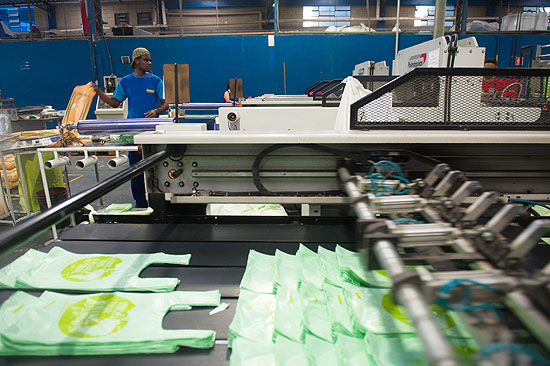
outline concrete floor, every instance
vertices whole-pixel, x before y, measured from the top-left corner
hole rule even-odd
[[[73,196],[91,187],[97,183],[96,179],[95,170],[93,166],[81,170],[76,168],[76,162],[82,158],[82,156],[70,156],[71,164],[67,166],[67,170],[69,181],[70,191]],[[46,245],[54,238],[51,230],[46,230],[12,253],[1,258],[0,265],[6,262],[8,263],[25,252],[30,248],[38,249]],[[105,207],[112,203],[134,203],[131,192],[130,181],[103,196],[103,204]],[[113,157],[111,156],[98,156],[98,165],[99,181],[104,180],[122,170],[127,168],[128,164],[111,170],[106,163]],[[13,228],[13,225],[8,223],[0,223],[0,236],[4,232]],[[22,211],[17,198],[12,201],[16,211]],[[102,207],[99,199],[91,203],[96,210]],[[71,227],[57,230],[60,234]],[[11,192],[17,194],[17,189]],[[7,216],[4,220],[10,219]]]

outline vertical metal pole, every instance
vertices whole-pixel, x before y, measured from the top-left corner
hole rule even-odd
[[[44,163],[42,153],[41,151],[37,151],[40,172],[44,189],[47,206],[49,209],[51,206],[51,199],[49,193],[49,189],[47,180],[45,172]],[[53,239],[57,239],[58,235],[57,234],[56,226],[52,225],[51,227],[53,235]],[[57,157],[57,153],[54,153],[55,157]]]
[[[469,0],[462,0],[462,17],[460,33],[461,35],[465,35],[467,30],[467,20],[468,12]]]
[[[278,7],[279,5],[278,0],[274,0],[274,31],[275,35],[277,35],[279,30],[279,25],[278,18],[279,16],[278,11]]]
[[[495,58],[497,62],[497,66],[498,68],[499,58],[499,54],[500,40],[502,21],[502,0],[500,0],[499,13],[499,26],[497,35],[496,46],[496,51]]]
[[[23,194],[25,202],[25,210],[27,215],[30,215],[30,211],[29,204],[30,204],[29,199],[25,178],[23,167],[21,161],[20,155],[16,154],[18,172],[19,182],[21,185],[23,190]]]
[[[98,163],[97,163],[95,164],[94,165],[96,179],[96,182],[99,183],[99,176]],[[104,204],[103,197],[102,195],[99,199],[100,203],[100,207],[103,208],[104,208]]]
[[[71,194],[69,178],[67,165],[65,165],[64,168],[64,173],[66,184],[68,196],[68,198],[71,198],[72,194]],[[73,227],[76,226],[76,221],[73,213],[70,216],[71,224]]]
[[[370,7],[369,0],[366,0],[366,4],[367,18],[367,25],[369,29],[369,34],[371,31],[370,14]]]
[[[397,1],[397,6],[396,25],[395,24],[396,31],[395,50],[395,57],[393,58],[397,59],[398,52],[399,48],[399,34],[400,20],[399,22],[400,14],[400,0]]]
[[[283,62],[283,70],[284,86],[284,92],[285,96],[287,94],[286,81],[286,64],[287,63]]]
[[[11,200],[9,197],[9,182],[7,176],[7,172],[5,166],[5,162],[3,153],[0,149],[0,158],[2,161],[2,168],[4,176],[4,180],[0,179],[0,188],[3,191],[1,192],[5,210],[9,212],[9,216],[11,217],[13,225],[16,225],[15,214],[14,216]],[[5,191],[4,188],[4,181],[5,183]]]
[[[66,16],[66,3],[64,0],[63,5],[64,21],[65,29],[65,33],[67,37],[68,35],[68,30]]]
[[[27,8],[29,23],[29,33],[31,41],[34,41],[34,37],[32,31],[32,26],[33,24],[31,15],[30,2],[31,1],[27,0]],[[8,187],[9,189],[9,186]]]
[[[9,210],[13,223],[14,226],[16,222],[16,221],[12,199],[10,190],[9,186],[9,182],[8,178],[7,171],[5,164],[4,156],[3,152],[0,152],[0,158],[2,161],[3,182],[4,184],[7,202],[6,209],[7,210]]]
[[[216,0],[215,6],[216,14],[216,29],[218,29],[219,25],[219,17],[218,4],[218,0]]]
[[[174,80],[175,90],[175,119],[176,123],[179,123],[179,95],[178,90],[179,92],[178,77],[178,68],[176,62],[174,65],[174,74],[175,82]]]
[[[433,34],[433,39],[438,38],[443,36],[444,34],[445,13],[446,9],[446,0],[436,0],[435,7],[435,14]]]
[[[184,31],[183,17],[182,8],[182,0],[179,0],[179,11],[180,15],[181,31],[181,35],[183,35]]]

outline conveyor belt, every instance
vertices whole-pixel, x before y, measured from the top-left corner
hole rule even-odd
[[[177,289],[190,291],[220,289],[222,301],[231,304],[228,309],[211,317],[208,313],[212,308],[197,308],[187,311],[167,313],[162,326],[167,329],[211,329],[216,331],[216,344],[212,349],[202,350],[182,348],[175,354],[143,355],[48,357],[0,357],[0,365],[73,366],[111,365],[136,366],[146,365],[165,366],[171,365],[206,366],[229,365],[229,351],[227,345],[228,327],[233,318],[239,292],[239,284],[243,275],[249,250],[253,249],[272,255],[277,248],[294,254],[301,242],[314,249],[320,244],[332,250],[337,243],[351,249],[354,232],[352,228],[342,225],[187,225],[100,224],[86,225],[81,223],[41,250],[48,251],[55,245],[76,253],[138,253],[163,252],[171,254],[191,253],[192,257],[190,266],[150,266],[142,272],[141,277],[177,277],[182,280]],[[14,291],[0,290],[0,302],[5,301]],[[41,291],[32,291],[32,295],[40,295]]]

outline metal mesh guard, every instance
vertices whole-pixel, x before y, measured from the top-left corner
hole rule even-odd
[[[447,75],[439,75],[436,70],[423,69],[417,75],[409,76],[405,82],[396,82],[392,88],[385,87],[379,90],[379,96],[363,105],[358,105],[360,101],[352,106],[351,129],[359,130],[370,129],[452,129],[550,129],[550,89],[549,76],[540,76],[542,70],[535,70],[537,75],[527,75],[531,70],[515,70],[509,74],[499,75],[468,75],[463,72],[457,75],[452,75],[452,69],[446,69]],[[488,74],[504,74],[499,70]],[[483,73],[485,69],[478,69],[475,73]]]

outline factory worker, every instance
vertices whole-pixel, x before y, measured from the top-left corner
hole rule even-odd
[[[147,49],[140,47],[134,50],[132,54],[132,62],[130,67],[134,69],[134,72],[127,75],[121,79],[117,86],[113,95],[107,95],[96,86],[95,87],[96,94],[105,102],[116,109],[124,100],[128,98],[128,119],[143,118],[153,118],[157,117],[168,109],[168,105],[165,101],[163,91],[163,82],[161,78],[151,73],[151,55]],[[145,192],[144,178],[143,174],[131,180],[132,194],[136,202],[136,207],[148,207]],[[130,165],[135,164],[141,160],[141,154],[137,152],[131,151],[128,153]]]
[[[224,101],[227,103],[233,103],[233,100],[231,99],[230,92],[230,83],[229,80],[227,84],[226,91],[224,93]]]

